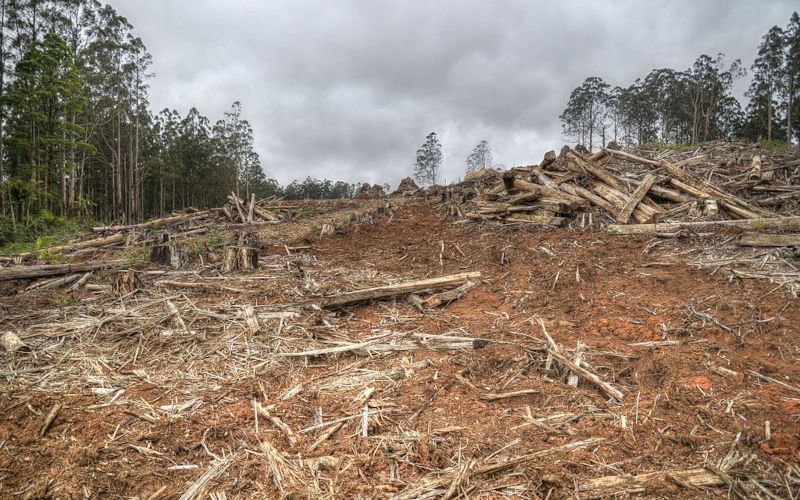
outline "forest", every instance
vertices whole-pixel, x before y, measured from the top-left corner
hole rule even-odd
[[[668,144],[692,144],[717,139],[728,140],[741,139],[789,142],[800,139],[800,16],[794,12],[785,28],[774,26],[763,36],[755,59],[750,67],[751,82],[745,96],[749,101],[744,109],[732,92],[735,82],[747,75],[747,69],[738,58],[727,63],[724,55],[700,55],[690,68],[682,71],[668,68],[654,69],[643,78],[638,78],[628,87],[612,86],[599,77],[593,75],[572,91],[566,107],[560,116],[564,133],[576,142],[590,148],[613,141],[622,146],[633,146],[656,142]]]
[[[170,108],[154,114],[148,107],[148,81],[154,76],[150,70],[152,59],[143,41],[136,36],[130,23],[114,9],[95,0],[0,0],[0,176],[0,230],[6,235],[25,230],[34,231],[41,221],[65,218],[132,223],[187,206],[221,206],[231,190],[247,199],[253,191],[259,198],[273,195],[291,198],[339,198],[353,196],[355,185],[309,178],[282,187],[276,180],[266,178],[258,155],[254,150],[252,126],[242,116],[242,103],[235,101],[224,115],[214,123],[194,107],[183,116]]]

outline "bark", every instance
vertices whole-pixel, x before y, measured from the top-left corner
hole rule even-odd
[[[102,238],[98,238],[66,245],[57,246],[23,253],[19,254],[20,257],[25,257],[45,251],[49,253],[58,252],[66,252],[89,248],[93,248],[112,245],[124,242],[124,236],[121,232],[116,234]]]
[[[0,281],[4,281],[20,279],[28,279],[59,275],[80,272],[84,272],[104,268],[114,268],[126,265],[130,262],[126,259],[121,259],[112,261],[87,263],[64,264],[52,265],[20,266],[13,266],[0,269]]]
[[[761,217],[778,217],[773,212],[752,205],[726,192],[707,182],[697,178],[686,170],[683,170],[665,160],[661,160],[658,165],[675,179],[691,187],[708,194],[709,196],[732,205],[740,207]]]
[[[800,234],[769,234],[754,232],[750,232],[742,235],[738,243],[740,246],[766,247],[785,247],[800,246]]]
[[[645,224],[610,225],[607,233],[625,235],[663,233],[683,230],[702,231],[723,231],[727,230],[740,231],[773,230],[795,231],[800,230],[800,216],[794,217],[715,221],[684,222]]]
[[[617,218],[617,223],[626,224],[629,220],[634,210],[645,196],[655,181],[655,177],[650,174],[646,174],[642,182],[633,193],[628,201],[620,212]]]
[[[341,293],[337,295],[312,299],[305,302],[309,304],[313,303],[325,308],[338,307],[371,300],[396,296],[438,288],[463,284],[471,280],[478,280],[482,277],[480,272],[469,272],[459,274],[427,279],[408,281],[396,284]]]

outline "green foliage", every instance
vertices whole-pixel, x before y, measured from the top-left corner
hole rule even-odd
[[[657,141],[652,141],[646,143],[641,146],[648,149],[654,149],[660,151],[670,150],[683,152],[695,150],[696,145],[688,144],[669,144]]]
[[[127,261],[129,266],[133,266],[146,263],[149,261],[149,248],[145,246],[141,246],[131,250],[125,252],[124,257]]]
[[[790,153],[792,150],[792,145],[786,141],[780,140],[773,140],[759,139],[758,142],[761,149],[766,152],[773,153]]]
[[[72,305],[76,303],[76,301],[71,295],[71,294],[65,291],[59,291],[52,294],[50,298],[53,305],[60,309],[62,309]]]
[[[208,246],[216,248],[228,245],[232,243],[232,237],[228,236],[218,233],[212,233],[207,242]]]

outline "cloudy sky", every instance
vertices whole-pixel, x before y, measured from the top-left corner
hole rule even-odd
[[[214,122],[237,99],[255,131],[256,147],[267,175],[285,183],[308,175],[357,182],[396,183],[411,172],[416,151],[430,131],[437,131],[444,148],[443,180],[452,181],[463,175],[465,157],[482,138],[489,140],[496,162],[507,166],[537,162],[546,150],[559,148],[564,143],[558,118],[572,90],[588,76],[600,76],[612,85],[626,85],[656,67],[688,68],[699,54],[724,52],[729,58],[740,58],[749,68],[761,36],[773,25],[786,26],[797,0],[550,1],[305,0],[109,0],[119,13],[127,17],[154,57],[151,109],[175,108],[183,114],[193,105]]]

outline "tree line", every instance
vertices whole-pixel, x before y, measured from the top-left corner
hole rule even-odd
[[[764,36],[758,48],[758,54],[751,66],[752,80],[745,95],[749,100],[745,109],[732,94],[733,83],[747,74],[739,59],[727,63],[723,54],[713,57],[705,54],[698,57],[690,68],[681,71],[668,68],[655,69],[643,78],[637,78],[629,87],[611,86],[599,77],[591,76],[571,92],[567,105],[560,117],[564,134],[591,150],[599,143],[611,141],[627,146],[656,142],[671,143],[694,143],[717,139],[729,140],[737,138],[755,140],[761,139],[791,142],[800,139],[800,25],[800,18],[796,12],[791,15],[787,28],[773,27]]]
[[[240,195],[334,198],[353,196],[354,185],[308,178],[283,187],[273,179],[267,179],[254,149],[253,128],[242,116],[241,103],[235,101],[223,117],[213,123],[194,107],[183,116],[169,108],[155,114],[148,110],[148,94],[152,57],[128,21],[109,6],[94,0],[0,0],[0,226],[26,226],[43,213],[129,223],[188,206],[221,206],[231,190]]]

